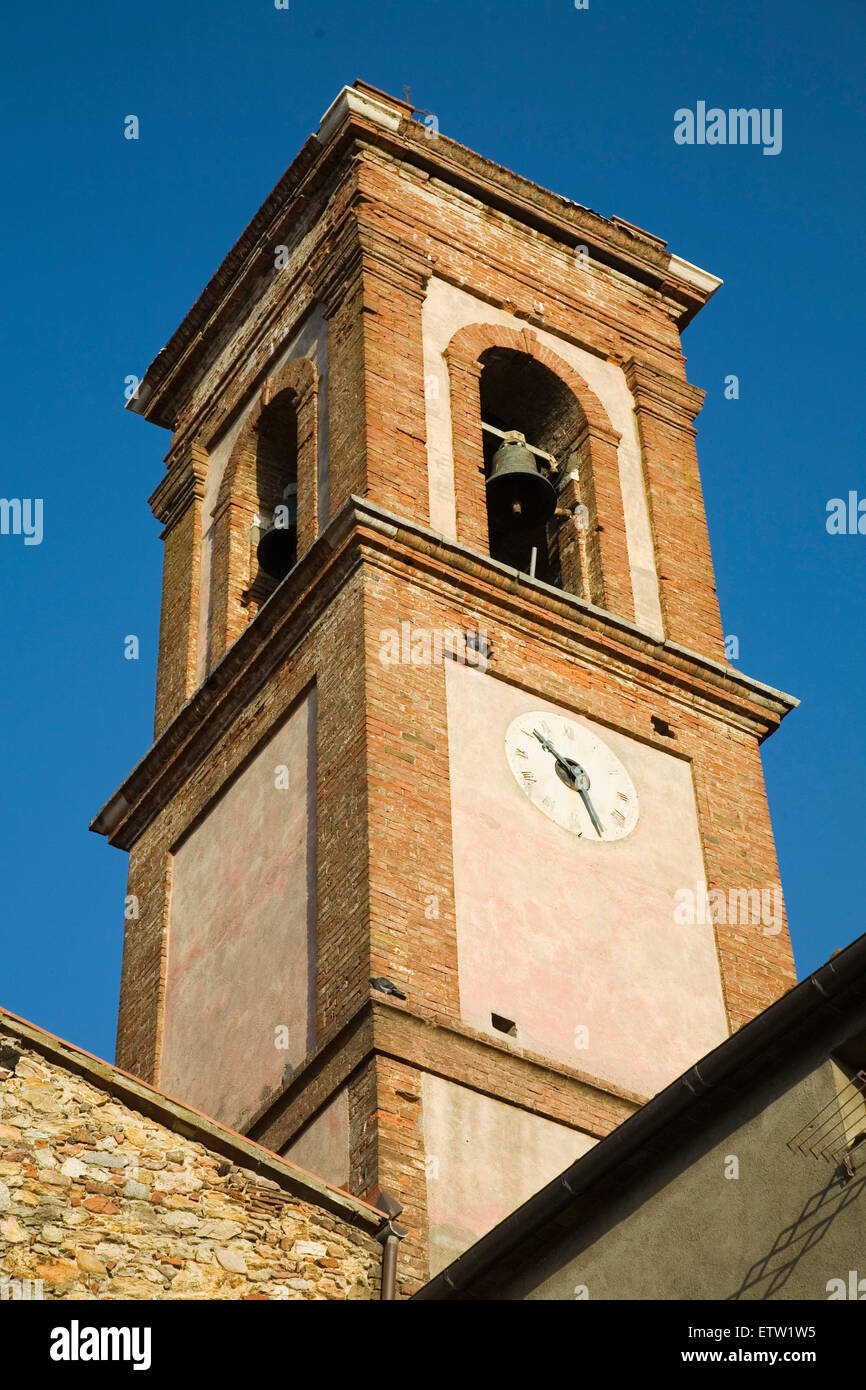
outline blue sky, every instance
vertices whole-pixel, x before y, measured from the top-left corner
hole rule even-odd
[[[3,942],[0,954],[0,1004],[104,1056],[113,1056],[127,857],[87,831],[89,820],[151,742],[162,546],[146,499],[162,475],[168,434],[123,411],[123,381],[150,363],[339,89],[359,76],[436,114],[443,133],[603,214],[616,214],[666,238],[676,253],[723,277],[725,285],[684,336],[690,380],[708,391],[697,438],[725,629],[739,638],[741,670],[798,695],[803,703],[764,748],[765,773],[800,974],[860,933],[864,746],[862,621],[866,599],[866,536],[828,536],[826,501],[866,487],[862,438],[865,10],[859,0],[716,0],[593,0],[579,12],[571,0],[424,0],[420,3],[296,0],[281,11],[269,0],[154,0],[145,8],[93,0],[80,7],[49,0],[4,15],[1,102],[5,201],[3,380],[6,426],[0,496],[45,499],[42,544],[0,535],[3,747],[0,801]],[[759,147],[676,145],[673,112],[703,100],[709,106],[783,109],[782,153],[765,157]],[[139,116],[140,140],[122,138],[126,115]],[[123,659],[126,635],[140,637],[140,660]],[[739,377],[740,399],[724,399],[724,378]]]

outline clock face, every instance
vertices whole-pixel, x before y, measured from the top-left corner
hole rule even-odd
[[[518,785],[537,808],[567,831],[585,839],[605,842],[623,839],[636,828],[639,811],[637,791],[625,768],[613,751],[585,726],[567,717],[545,711],[531,711],[511,721],[506,735],[505,747],[508,763]]]

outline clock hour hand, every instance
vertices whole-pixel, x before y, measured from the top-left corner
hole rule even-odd
[[[573,772],[572,767],[568,760],[558,753],[552,742],[537,731],[533,729],[533,733],[544,749],[550,753],[569,778],[573,780]]]
[[[533,730],[534,735],[545,749],[554,757],[556,762],[562,769],[571,787],[579,793],[589,815],[594,828],[599,838],[603,838],[604,830],[589,794],[589,780],[583,768],[573,760],[568,760],[561,756],[550,741],[537,731]]]

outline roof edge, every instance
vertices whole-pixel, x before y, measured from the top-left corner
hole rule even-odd
[[[295,1165],[286,1163],[280,1156],[190,1106],[81,1048],[0,1007],[0,1031],[10,1035],[56,1065],[73,1072],[186,1139],[195,1141],[276,1182],[292,1194],[325,1208],[375,1237],[388,1220],[376,1208]]]
[[[631,1158],[651,1138],[681,1116],[704,1106],[708,1097],[731,1085],[734,1074],[751,1066],[755,1058],[770,1045],[794,1034],[812,1016],[822,1014],[838,1018],[839,1009],[832,1000],[858,982],[866,999],[866,934],[861,935],[697,1062],[443,1270],[413,1296],[413,1300],[430,1301],[453,1298],[492,1270],[498,1261],[513,1252],[525,1235],[554,1219],[578,1197],[609,1173],[621,1160]]]

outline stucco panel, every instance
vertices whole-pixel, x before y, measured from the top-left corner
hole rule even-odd
[[[641,802],[637,828],[625,839],[606,844],[579,838],[551,821],[530,803],[509,769],[503,746],[509,722],[530,709],[556,712],[558,707],[469,667],[449,662],[446,669],[455,885],[461,1010],[464,1021],[493,1035],[492,1012],[516,1022],[518,1045],[580,1069],[602,1081],[649,1098],[728,1034],[713,925],[677,925],[675,891],[705,882],[691,767],[686,761],[575,715],[613,750],[632,778]]]
[[[427,1200],[430,1237],[430,1271],[432,1277],[593,1145],[595,1141],[587,1135],[433,1075],[424,1074],[422,1094],[427,1175]]]
[[[343,1087],[296,1141],[286,1149],[283,1156],[290,1162],[338,1187],[348,1187],[350,1174],[349,1123],[348,1090]]]
[[[675,1165],[649,1175],[646,1182],[620,1203],[606,1205],[597,1223],[586,1223],[534,1268],[517,1277],[502,1297],[559,1300],[573,1299],[577,1288],[592,1300],[826,1300],[830,1295],[850,1297],[850,1270],[856,1269],[855,1281],[866,1276],[866,1178],[861,1170],[850,1183],[840,1183],[833,1164],[790,1150],[787,1141],[836,1097],[832,1062],[826,1061],[772,1096],[749,1095],[737,1114],[723,1119],[712,1134],[684,1147]]]
[[[179,846],[174,856],[160,1084],[166,1091],[239,1129],[280,1083],[287,1062],[296,1067],[313,1045],[315,1024],[315,691],[310,692]],[[278,787],[277,767],[287,770],[288,790]],[[275,1030],[285,1026],[288,1038]]]

